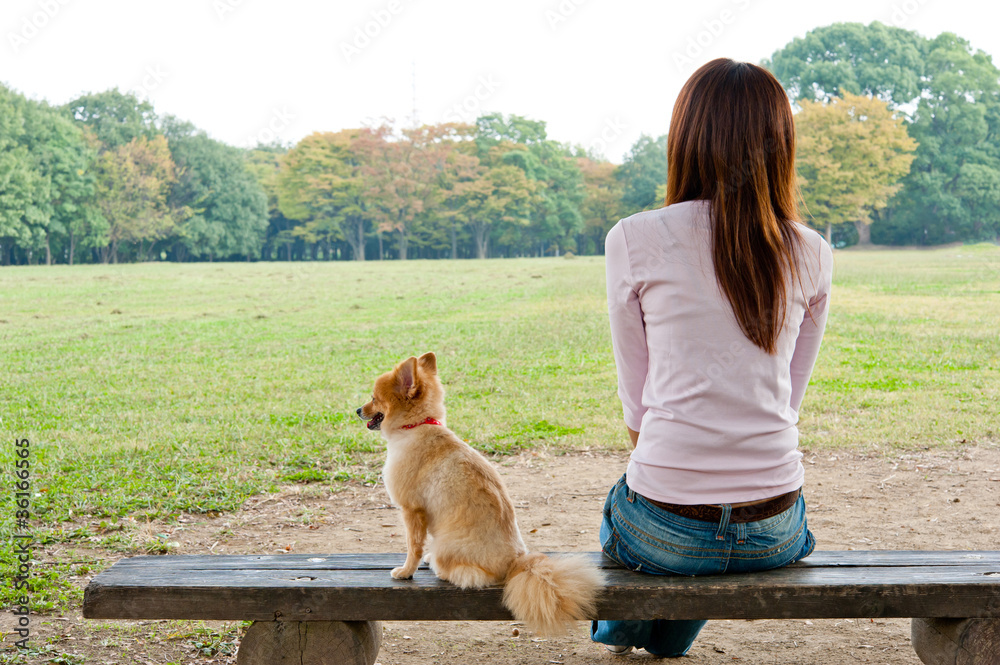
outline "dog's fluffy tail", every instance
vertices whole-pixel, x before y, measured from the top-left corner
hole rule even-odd
[[[517,620],[525,622],[529,628],[542,635],[550,635],[565,632],[573,621],[592,619],[596,613],[596,598],[603,584],[603,577],[600,571],[582,556],[565,556],[551,557],[538,553],[526,553],[516,558],[507,577],[503,594],[503,603]]]

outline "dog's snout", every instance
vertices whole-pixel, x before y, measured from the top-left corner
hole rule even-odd
[[[363,416],[362,411],[363,407],[358,407],[360,408],[357,408],[356,412],[359,417],[363,419]]]

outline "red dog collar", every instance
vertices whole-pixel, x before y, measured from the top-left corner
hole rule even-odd
[[[409,425],[402,426],[402,429],[411,429],[425,424],[436,425],[442,426],[442,423],[432,418],[427,417],[423,422]]]

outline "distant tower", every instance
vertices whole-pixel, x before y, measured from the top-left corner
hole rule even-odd
[[[412,105],[411,124],[414,129],[420,126],[417,108],[416,83],[416,70],[415,59],[412,62]]]

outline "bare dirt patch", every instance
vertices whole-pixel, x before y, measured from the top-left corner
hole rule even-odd
[[[1000,447],[993,446],[941,452],[915,451],[902,453],[806,452],[808,519],[820,549],[997,549],[1000,534]],[[278,494],[253,498],[237,513],[211,518],[191,515],[174,524],[152,524],[145,527],[169,538],[178,553],[250,554],[257,553],[404,552],[404,537],[398,512],[390,506],[384,488],[351,484],[334,493],[315,485],[290,487]],[[910,645],[908,620],[853,620],[710,621],[684,662],[716,665],[738,663],[831,665],[845,663],[919,665]],[[529,549],[545,551],[596,551],[599,516],[607,489],[623,472],[628,455],[588,452],[559,455],[535,452],[496,460],[519,510],[518,520]],[[85,622],[76,611],[61,617],[34,617],[32,644],[70,658],[51,661],[40,652],[25,662],[122,664],[145,663],[235,663],[235,657],[225,651],[238,643],[239,624],[218,622]],[[652,660],[644,651],[622,659],[591,643],[584,623],[570,637],[541,640],[510,622],[388,622],[379,661],[382,665],[478,662],[511,665],[523,663],[604,663]],[[198,645],[208,641],[204,627],[224,634],[221,651],[212,656],[197,655]],[[4,640],[1,652],[11,653],[11,614],[0,617]],[[36,554],[41,562],[79,554],[57,547]]]

